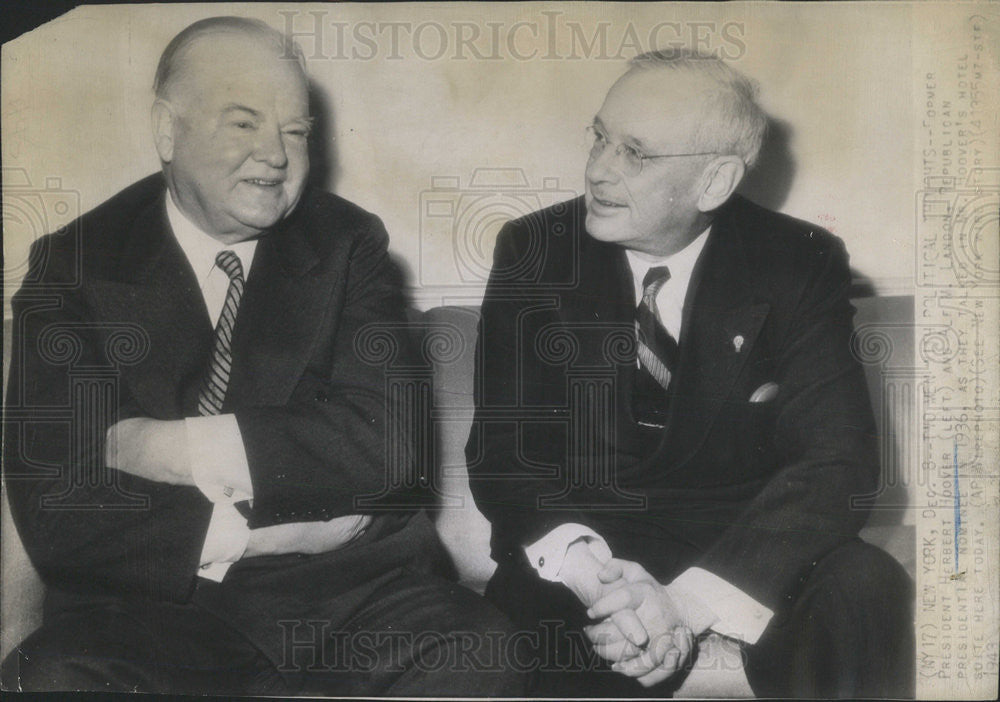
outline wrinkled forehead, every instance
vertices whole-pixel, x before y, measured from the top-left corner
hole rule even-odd
[[[681,146],[695,137],[706,115],[707,101],[714,92],[712,86],[694,73],[653,68],[649,69],[632,69],[622,76],[611,88],[597,116],[598,121],[617,139],[632,139],[645,145],[665,149]]]
[[[298,108],[299,103],[307,104],[308,84],[301,67],[295,57],[283,54],[280,47],[249,34],[237,32],[225,32],[201,37],[189,44],[178,57],[178,75],[176,79],[176,89],[203,100],[208,99],[234,99],[242,95],[271,96]]]

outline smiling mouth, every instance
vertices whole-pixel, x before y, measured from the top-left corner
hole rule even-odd
[[[248,179],[244,179],[244,182],[254,185],[268,187],[273,187],[281,185],[283,181],[279,180],[275,180],[258,178],[250,178]]]
[[[600,198],[601,197],[593,196],[593,201],[599,205],[606,208],[621,208],[625,207],[625,205],[611,201]]]

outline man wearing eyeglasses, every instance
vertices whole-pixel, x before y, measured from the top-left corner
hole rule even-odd
[[[715,696],[904,696],[912,693],[911,582],[893,558],[856,537],[868,516],[850,498],[873,491],[878,473],[876,432],[862,369],[851,353],[852,315],[848,258],[841,240],[815,226],[766,210],[733,193],[760,151],[766,121],[751,82],[720,60],[684,51],[640,55],[611,89],[592,124],[585,196],[508,223],[500,233],[482,311],[477,363],[477,413],[467,450],[473,492],[493,527],[493,555],[499,565],[486,593],[520,625],[538,631],[537,693],[573,696],[687,693]],[[714,657],[715,666],[690,666],[697,656]]]

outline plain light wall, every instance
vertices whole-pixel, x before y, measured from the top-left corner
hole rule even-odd
[[[717,51],[761,84],[761,100],[777,126],[760,168],[744,190],[764,204],[824,226],[845,239],[857,275],[872,282],[879,293],[912,292],[914,245],[914,100],[911,76],[911,46],[948,7],[917,8],[909,4],[584,4],[389,4],[84,6],[4,46],[2,76],[6,307],[24,269],[27,247],[37,237],[159,167],[148,128],[152,78],[159,55],[172,36],[196,19],[221,14],[244,14],[297,33],[327,121],[314,146],[332,157],[319,174],[327,187],[381,216],[390,232],[392,252],[405,264],[419,306],[479,299],[496,232],[505,219],[583,191],[584,129],[630,56],[675,41]]]

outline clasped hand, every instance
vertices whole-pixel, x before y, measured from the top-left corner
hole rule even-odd
[[[613,670],[637,679],[644,687],[652,686],[674,675],[689,660],[694,644],[693,634],[666,589],[638,563],[614,558],[597,573],[596,582],[591,582],[589,587],[571,587],[588,607],[588,615],[599,622],[584,629],[596,653],[612,663]]]

